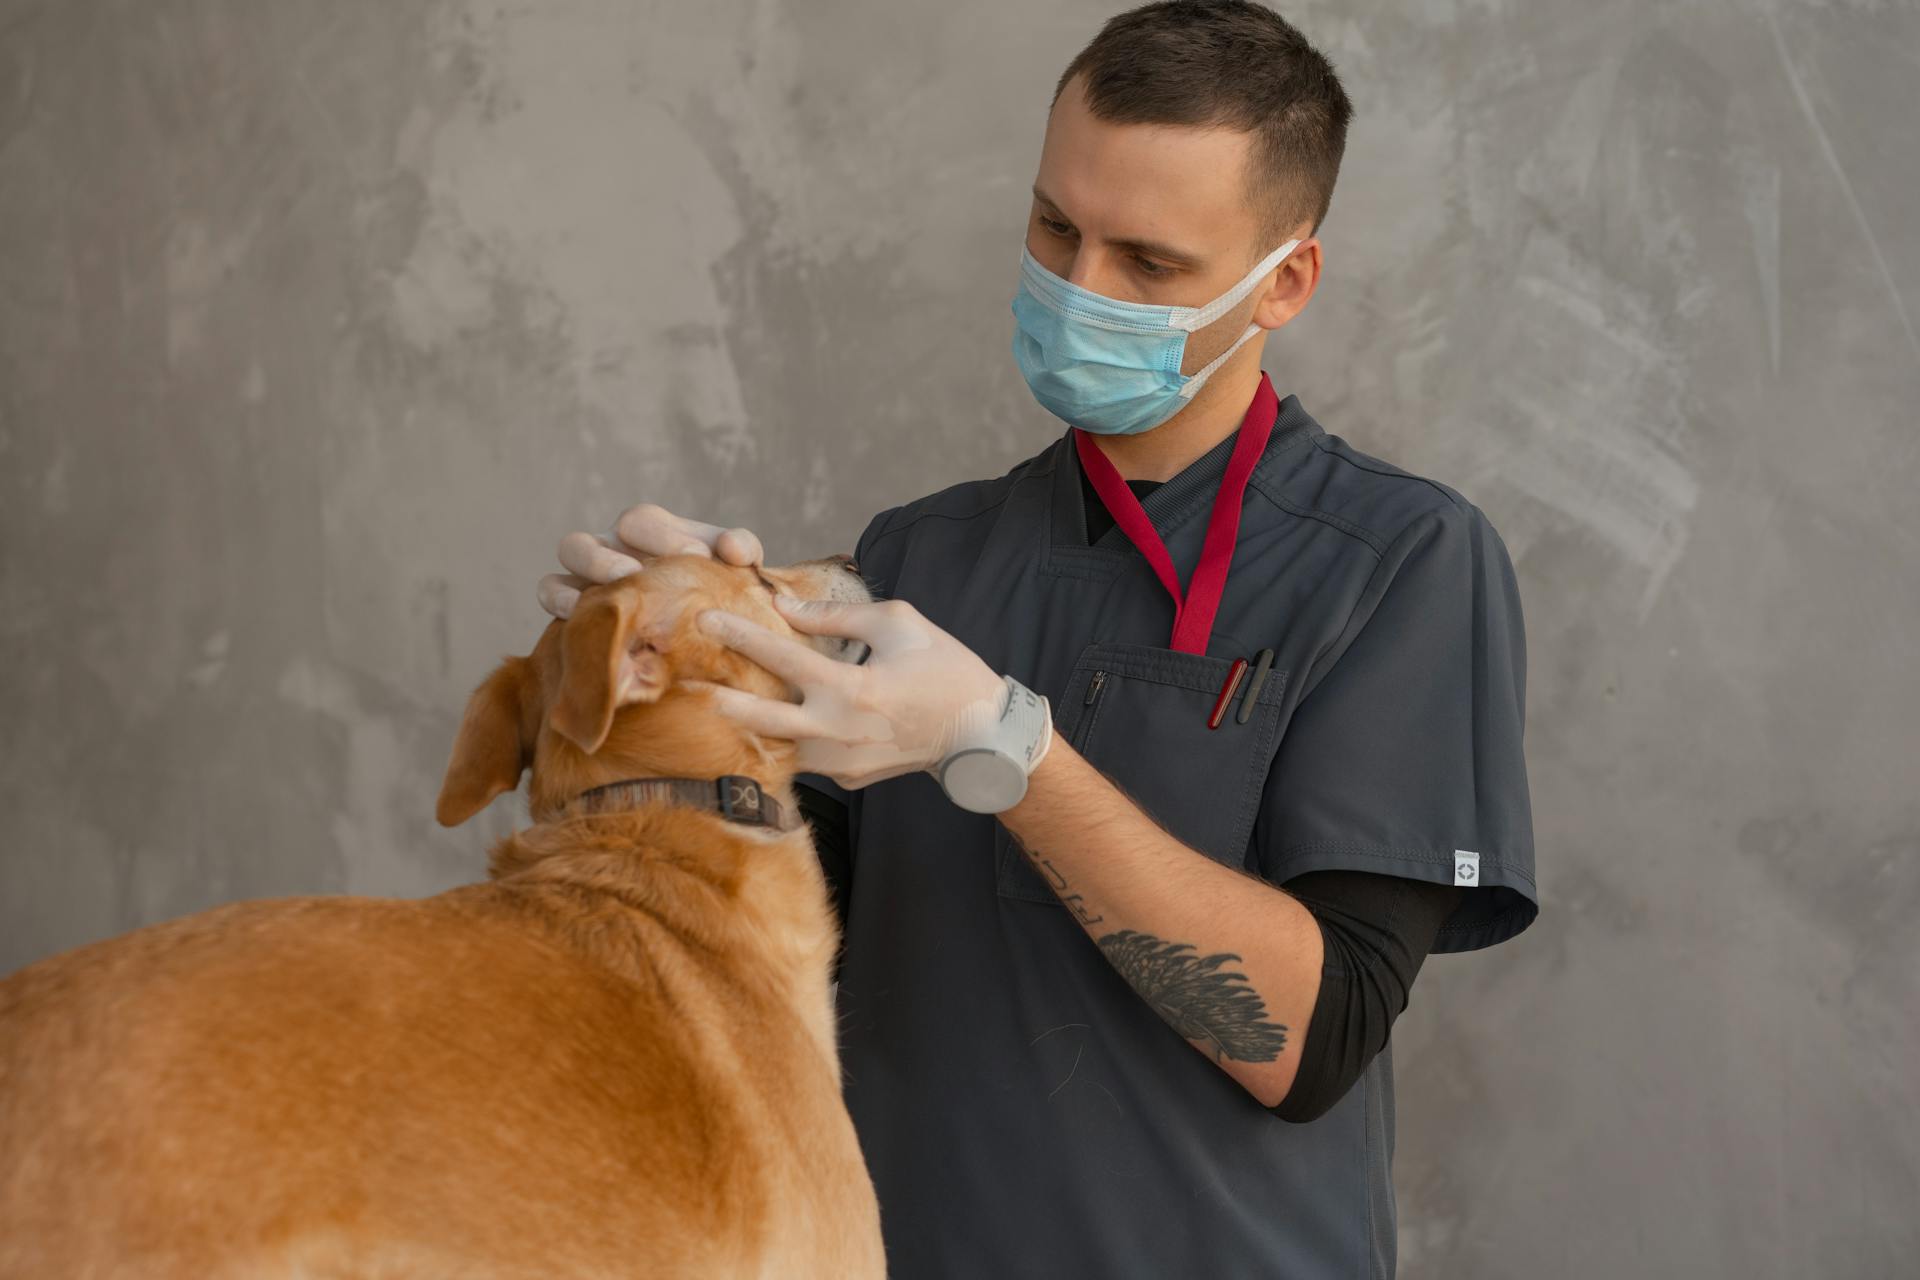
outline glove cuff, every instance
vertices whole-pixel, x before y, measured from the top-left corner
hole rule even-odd
[[[948,796],[960,809],[992,815],[1014,807],[1024,796],[1029,775],[1044,756],[1052,741],[1050,705],[1046,698],[1031,691],[1010,676],[1002,676],[1009,694],[998,718],[971,741],[959,743],[931,770]]]

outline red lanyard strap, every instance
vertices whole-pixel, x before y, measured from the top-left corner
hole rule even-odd
[[[1097,493],[1127,537],[1141,551],[1174,601],[1175,615],[1171,646],[1176,651],[1205,654],[1226,582],[1236,541],[1246,484],[1266,445],[1277,414],[1278,399],[1264,370],[1254,398],[1237,431],[1237,440],[1213,503],[1200,558],[1184,595],[1166,546],[1136,497],[1088,433],[1072,427],[1078,458]]]

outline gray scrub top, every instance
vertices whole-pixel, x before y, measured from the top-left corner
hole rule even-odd
[[[1522,749],[1525,661],[1521,606],[1507,550],[1484,514],[1454,490],[1364,454],[1326,432],[1288,395],[1246,492],[1237,544],[1208,654],[1169,650],[1174,603],[1119,527],[1089,548],[1071,431],[997,479],[959,484],[876,516],[856,544],[856,563],[882,595],[905,599],[1000,670],[1050,698],[1057,732],[1185,844],[1278,884],[1301,872],[1340,867],[1469,886],[1436,939],[1435,953],[1485,948],[1520,933],[1537,915],[1529,796]],[[800,779],[847,802],[853,880],[837,992],[847,1102],[876,1186],[893,1280],[1200,1276],[1378,1280],[1396,1269],[1391,1042],[1332,1110],[1305,1125],[1282,1121],[1170,1027],[1119,975],[993,817],[959,810],[925,772],[847,792],[817,774]],[[1237,437],[1231,435],[1142,501],[1185,584],[1198,558],[1213,497]],[[1250,720],[1239,722],[1240,697],[1215,731],[1205,724],[1233,658],[1277,651]],[[1232,949],[1230,939],[1197,939],[1200,953]]]

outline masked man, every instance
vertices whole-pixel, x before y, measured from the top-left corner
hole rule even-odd
[[[1456,490],[1357,451],[1275,390],[1260,366],[1266,341],[1310,300],[1351,106],[1329,63],[1286,21],[1256,4],[1173,1],[1115,16],[1064,71],[1050,111],[1013,299],[1013,356],[1038,402],[1066,425],[1055,441],[999,478],[963,483],[875,516],[854,554],[879,603],[785,610],[797,631],[863,639],[870,657],[852,666],[724,612],[701,624],[791,683],[797,702],[714,688],[717,709],[758,732],[798,741],[807,810],[845,931],[837,989],[847,1100],[879,1193],[891,1274],[906,1280],[1042,1277],[1391,1277],[1395,1268],[1391,1027],[1427,954],[1486,948],[1519,934],[1538,913],[1523,733],[1525,658],[1522,610],[1508,552],[1486,516]],[[757,564],[759,539],[646,505],[622,515],[613,537],[570,534],[540,599],[563,617],[582,586],[641,569],[639,557],[692,550]]]

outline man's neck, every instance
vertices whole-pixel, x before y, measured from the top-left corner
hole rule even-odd
[[[1239,428],[1258,389],[1261,373],[1257,351],[1252,360],[1233,360],[1209,378],[1193,402],[1158,427],[1132,435],[1093,435],[1093,439],[1123,480],[1170,480]]]

